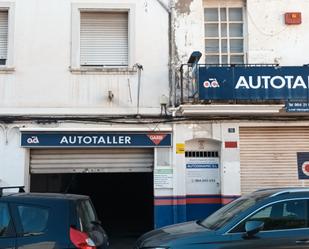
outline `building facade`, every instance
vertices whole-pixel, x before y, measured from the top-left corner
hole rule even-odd
[[[178,194],[186,197],[185,203],[184,220],[198,217],[219,203],[223,204],[239,195],[263,188],[290,186],[308,186],[306,164],[308,149],[308,116],[307,112],[308,94],[308,75],[306,42],[309,37],[305,30],[308,24],[308,17],[304,11],[308,6],[304,1],[257,1],[253,0],[241,1],[228,1],[194,0],[192,1],[176,1],[174,6],[175,46],[177,51],[174,60],[179,72],[176,78],[175,96],[176,112],[187,120],[183,124],[175,124],[174,133],[175,143],[183,144],[185,153],[181,155],[176,153],[176,165],[185,165],[179,175],[179,182],[187,182],[182,188],[178,187]],[[193,51],[201,51],[201,57],[196,64],[194,60],[199,53],[190,56]],[[218,166],[219,173],[218,180],[213,181],[214,170]],[[219,162],[216,166],[212,165],[214,161]],[[203,182],[213,185],[207,187]],[[195,161],[195,171],[192,165]],[[213,190],[218,186],[217,192]]]
[[[70,192],[90,195],[107,230],[117,231],[124,221],[136,233],[173,223],[205,217],[223,205],[243,194],[259,188],[282,186],[307,186],[306,171],[299,164],[306,161],[308,149],[309,123],[305,108],[308,85],[307,60],[308,22],[309,18],[303,10],[309,7],[304,1],[291,1],[230,0],[183,0],[167,1],[156,0],[98,1],[68,0],[14,0],[0,2],[0,155],[2,159],[0,166],[0,185],[25,185],[27,190],[43,192]],[[193,51],[200,51],[202,56],[198,63],[188,61]],[[291,110],[286,109],[287,102],[291,103]],[[299,103],[303,109],[295,109]]]

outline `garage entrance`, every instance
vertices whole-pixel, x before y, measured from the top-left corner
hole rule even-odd
[[[143,233],[154,228],[153,185],[153,149],[124,149],[120,150],[110,149],[63,149],[47,150],[42,149],[38,150],[31,150],[30,166],[31,176],[30,190],[34,192],[52,192],[82,194],[90,196],[96,209],[103,226],[110,238],[111,244],[111,248],[123,248],[131,246],[135,239]]]

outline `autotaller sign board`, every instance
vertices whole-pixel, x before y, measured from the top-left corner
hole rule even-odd
[[[233,100],[237,99],[242,100],[308,100],[309,76],[309,67],[303,66],[299,67],[295,66],[277,67],[270,66],[248,67],[243,66],[227,67],[222,67],[204,66],[200,65],[198,71],[199,93],[199,100]]]
[[[160,133],[156,132],[146,133],[116,133],[94,132],[26,132],[22,132],[21,137],[21,146],[24,147],[171,147],[172,135],[171,133]]]

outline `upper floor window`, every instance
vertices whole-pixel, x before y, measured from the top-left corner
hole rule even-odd
[[[244,57],[244,33],[243,28],[244,24],[243,13],[243,7],[205,7],[204,10],[204,19],[205,41],[205,52],[206,64],[243,64],[245,60]]]
[[[128,66],[128,12],[117,12],[108,11],[104,12],[80,12],[80,65],[83,66],[112,66],[110,67]]]
[[[5,65],[7,64],[8,54],[8,11],[6,10],[1,10],[0,13],[0,65]]]

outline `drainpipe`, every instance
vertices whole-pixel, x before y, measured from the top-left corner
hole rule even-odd
[[[137,114],[135,115],[139,116],[140,115],[139,110],[140,112],[140,96],[141,80],[141,71],[143,70],[143,66],[141,64],[137,63],[134,66],[137,68],[138,72],[138,86],[137,101]]]
[[[175,58],[174,60],[175,54],[175,32],[173,23],[174,21],[174,5],[175,7],[174,1],[176,0],[169,0],[169,6],[167,6],[161,1],[163,0],[157,0],[158,3],[167,11],[168,15],[168,40],[169,68],[169,106],[174,107],[175,105],[175,64]]]

